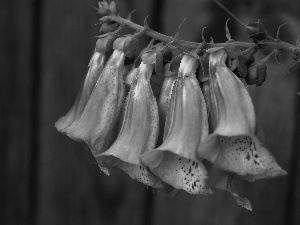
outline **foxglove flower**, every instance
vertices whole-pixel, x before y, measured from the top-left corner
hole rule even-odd
[[[125,97],[125,90],[123,80],[123,75],[125,54],[122,50],[115,49],[113,53],[104,68],[101,75],[98,79],[93,92],[80,118],[74,121],[70,126],[65,129],[68,136],[76,140],[84,141],[89,147],[94,155],[107,150],[114,140],[117,134],[118,128],[118,122]]]
[[[210,70],[209,87],[210,116],[212,124],[213,131],[199,147],[197,154],[199,159],[204,158],[210,161],[217,166],[221,170],[233,172],[241,176],[252,176],[252,180],[264,178],[269,178],[284,175],[286,172],[279,167],[274,158],[257,137],[257,123],[253,105],[249,94],[241,81],[226,67],[225,62],[227,55],[224,49],[220,48],[211,50],[209,61]]]
[[[66,115],[62,117],[56,122],[55,127],[61,132],[65,132],[65,128],[66,128],[77,119],[80,118],[81,115],[95,86],[97,81],[99,77],[100,76],[105,64],[105,50],[103,51],[96,51],[94,52],[89,64],[89,69],[86,76],[84,83],[79,92],[76,99],[74,104],[70,110]]]
[[[108,176],[112,167],[117,167],[123,170],[132,178],[152,187],[162,188],[162,182],[150,173],[148,171],[142,164],[140,159],[140,155],[145,152],[152,151],[155,146],[157,139],[159,126],[159,122],[157,104],[152,92],[150,84],[150,79],[154,66],[153,64],[147,64],[141,63],[139,70],[131,85],[131,88],[126,100],[124,116],[121,129],[118,137],[111,147],[105,152],[95,156],[96,160],[101,168]]]
[[[185,55],[182,59],[179,70],[178,77],[175,82],[169,107],[164,132],[164,140],[161,146],[151,151],[146,152],[142,156],[143,163],[148,166],[151,172],[165,182],[177,189],[181,189],[193,194],[207,194],[212,192],[205,184],[207,176],[207,172],[201,161],[195,161],[195,154],[199,144],[206,137],[208,133],[206,109],[203,95],[195,76],[195,71],[199,64],[199,60],[189,55]]]

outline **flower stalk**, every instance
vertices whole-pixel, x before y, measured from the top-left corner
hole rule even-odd
[[[144,34],[157,40],[159,40],[167,43],[172,42],[172,45],[179,48],[185,50],[183,51],[189,52],[190,50],[199,48],[203,44],[201,43],[193,42],[182,40],[172,36],[168,36],[164,34],[155,31],[147,27]],[[294,54],[297,52],[300,56],[299,49],[290,43],[279,40],[275,41],[269,41],[271,40],[265,41],[264,40],[257,43],[261,49],[271,49],[269,50],[277,49],[281,50],[288,51]],[[136,31],[141,31],[146,28],[133,22],[118,15],[108,15],[101,18],[101,20],[106,21],[113,21],[128,27]],[[246,49],[252,47],[255,43],[248,42],[232,41],[234,42],[220,43],[205,43],[204,49],[216,47],[230,48],[238,46],[242,49]]]

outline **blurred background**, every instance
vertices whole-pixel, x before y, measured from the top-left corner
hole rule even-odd
[[[281,178],[251,182],[238,182],[235,188],[238,193],[252,202],[253,212],[249,213],[238,206],[227,192],[217,191],[212,196],[194,196],[183,193],[174,198],[166,193],[154,191],[129,178],[125,173],[115,170],[109,177],[101,173],[90,151],[83,145],[56,131],[54,124],[57,119],[67,113],[74,101],[87,71],[87,66],[94,48],[99,27],[98,22],[99,16],[91,6],[97,7],[96,0],[13,0],[2,0],[0,4],[0,82],[1,86],[0,95],[0,225],[7,225],[82,225],[121,225],[194,225],[198,224],[225,225],[300,224],[300,158],[300,96],[296,94],[300,89],[299,67],[295,68],[290,75],[286,74],[294,63],[289,54],[282,54],[280,58],[283,66],[273,61],[269,61],[267,81],[260,87],[250,87],[257,114],[265,133],[268,148],[275,156],[282,168],[288,171],[289,175]],[[191,41],[201,42],[201,30],[206,25],[205,36],[208,41],[212,36],[215,42],[225,42],[225,22],[230,16],[210,0],[119,0],[119,12],[124,17],[134,9],[133,20],[141,25],[147,14],[150,28],[173,36],[184,18],[188,17],[180,31],[180,38]],[[246,23],[260,19],[272,37],[276,37],[277,27],[286,22],[291,22],[282,28],[279,38],[294,44],[300,32],[300,2],[295,0],[276,1],[272,0],[227,0],[221,2]],[[228,25],[234,40],[249,41],[243,27],[231,18]],[[141,49],[149,39],[145,38],[140,43]]]

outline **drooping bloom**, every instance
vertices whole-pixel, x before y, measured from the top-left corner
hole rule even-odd
[[[73,139],[85,142],[89,147],[94,155],[107,150],[114,140],[117,134],[118,128],[118,123],[125,97],[125,90],[123,80],[123,75],[125,54],[122,50],[115,49],[105,66],[100,77],[98,79],[93,92],[88,101],[80,118],[74,121],[70,126],[66,128],[66,134]]]
[[[80,90],[75,101],[75,102],[70,110],[66,115],[62,117],[56,122],[55,127],[61,132],[65,132],[65,128],[66,128],[77,119],[80,118],[81,115],[95,86],[98,79],[104,67],[105,61],[105,50],[103,51],[96,51],[94,52],[89,64],[89,68],[83,85]]]
[[[131,88],[127,97],[124,109],[125,110],[121,129],[118,137],[111,147],[108,150],[101,154],[96,155],[95,157],[100,167],[108,176],[112,167],[118,167],[128,174],[132,178],[152,187],[162,188],[162,182],[150,173],[141,163],[140,156],[145,152],[152,151],[155,146],[157,139],[159,126],[159,122],[157,104],[152,92],[150,84],[150,79],[154,66],[153,64],[147,64],[141,63],[139,70],[131,85]]]
[[[249,211],[252,211],[252,207],[251,203],[247,198],[243,198],[238,195],[237,193],[233,192],[232,184],[233,182],[234,174],[230,172],[220,170],[217,166],[212,164],[212,163],[206,161],[205,166],[208,170],[208,174],[207,185],[213,189],[216,189],[225,191],[229,192],[237,203],[239,205]],[[210,110],[211,112],[210,96],[209,81],[204,81],[203,84],[202,88],[205,98],[209,119],[207,120],[211,121],[211,115]],[[212,125],[213,124],[209,123],[209,130],[213,130]],[[247,179],[251,180],[253,178],[251,177],[243,177],[243,179]]]
[[[206,137],[208,133],[206,109],[203,95],[195,76],[195,72],[199,64],[199,60],[186,54],[182,59],[179,70],[178,76],[174,84],[165,126],[164,135],[164,140],[161,146],[151,151],[146,152],[142,156],[143,163],[148,166],[151,172],[165,182],[177,189],[181,189],[193,194],[207,194],[212,191],[204,184],[207,177],[207,172],[201,161],[195,161],[195,154],[199,144]]]
[[[226,67],[225,62],[227,55],[224,49],[220,48],[211,50],[209,61],[210,72],[209,83],[209,92],[210,116],[213,131],[199,147],[197,155],[200,159],[204,158],[210,161],[217,166],[221,170],[233,172],[241,176],[252,176],[252,180],[265,178],[269,178],[283,175],[287,173],[280,168],[271,154],[262,144],[257,135],[257,123],[253,105],[248,92],[241,81]]]

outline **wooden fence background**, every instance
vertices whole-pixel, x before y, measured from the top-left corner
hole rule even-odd
[[[250,87],[257,113],[265,132],[268,146],[280,165],[288,171],[289,175],[278,179],[258,181],[254,183],[241,182],[237,184],[237,191],[251,200],[254,209],[252,213],[244,212],[226,193],[217,191],[213,196],[192,196],[183,193],[174,198],[162,192],[155,192],[132,180],[122,172],[115,170],[109,178],[100,172],[92,155],[83,145],[75,142],[55,130],[54,125],[56,120],[67,112],[73,103],[85,73],[96,40],[98,15],[91,6],[96,6],[96,0],[13,0],[1,0],[0,5],[0,106],[0,225],[7,225],[83,225],[108,225],[112,224],[135,225],[189,225],[200,224],[231,225],[300,224],[300,218],[300,144],[300,96],[296,94],[300,89],[299,69],[295,69],[290,76],[285,75],[293,62],[283,56],[282,61],[285,65],[281,66],[272,61],[269,65],[267,82],[260,88]],[[201,30],[206,25],[205,36],[214,38],[215,42],[226,41],[224,27],[228,15],[209,0],[119,0],[120,12],[124,16],[134,9],[139,9],[132,18],[140,24],[148,14],[150,27],[170,35],[174,34],[183,19],[188,17],[180,32],[181,38],[193,41],[201,41]],[[266,0],[238,1],[227,1],[223,3],[245,22],[261,19],[271,35],[275,36],[277,28],[283,22],[292,22],[283,28],[280,37],[284,40],[294,43],[296,38],[300,33],[300,3],[291,0],[279,1]],[[231,19],[229,26],[237,40],[248,40],[242,27]]]

